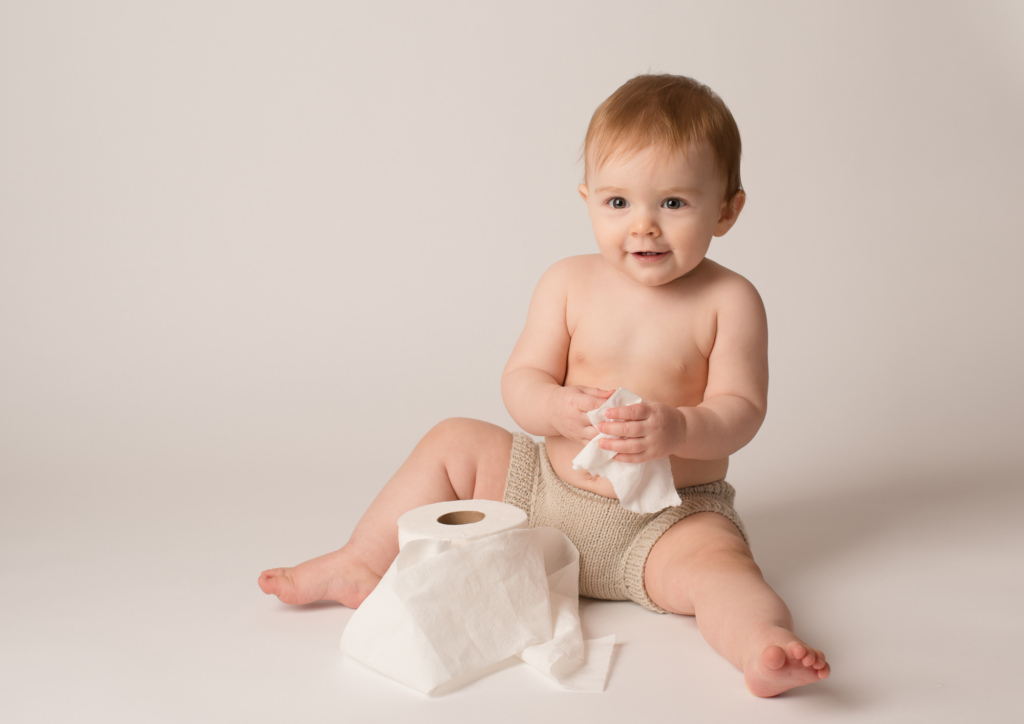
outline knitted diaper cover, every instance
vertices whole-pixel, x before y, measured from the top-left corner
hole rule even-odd
[[[530,527],[552,526],[560,530],[578,547],[580,558],[580,595],[607,600],[632,600],[653,611],[667,613],[649,598],[644,583],[644,569],[648,555],[659,538],[676,522],[696,513],[713,512],[723,515],[735,525],[746,540],[745,530],[733,506],[735,489],[723,480],[701,485],[677,489],[682,501],[680,505],[647,514],[639,514],[623,508],[616,499],[603,496],[570,485],[557,476],[551,465],[545,446],[523,433],[515,433],[503,501],[516,506],[527,512]]]

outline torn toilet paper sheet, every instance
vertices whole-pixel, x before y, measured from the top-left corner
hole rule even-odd
[[[675,489],[669,458],[665,457],[642,463],[625,463],[614,459],[617,452],[599,448],[599,439],[613,437],[599,432],[573,460],[573,470],[585,470],[592,475],[605,478],[610,481],[622,506],[631,511],[643,514],[656,512],[668,507],[681,504],[681,500]],[[592,425],[608,420],[603,413],[606,409],[628,406],[642,402],[640,397],[624,388],[620,388],[597,409],[587,413]]]
[[[516,655],[566,688],[585,691],[603,691],[614,645],[614,635],[584,642],[578,612],[579,552],[563,533],[553,528],[515,529],[451,547],[448,541],[431,539],[409,540],[376,588],[351,617],[341,639],[341,650],[357,661],[427,694],[446,682]]]

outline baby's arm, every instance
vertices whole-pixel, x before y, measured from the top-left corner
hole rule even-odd
[[[598,426],[600,431],[623,439],[601,439],[600,447],[620,452],[616,459],[626,462],[644,462],[670,454],[689,459],[714,460],[724,458],[742,448],[754,437],[766,414],[768,379],[766,314],[760,296],[751,284],[740,276],[724,279],[717,300],[717,327],[713,347],[708,360],[708,380],[702,403],[696,406],[676,408],[660,403],[646,403],[606,410],[606,417],[625,422],[605,422]]]
[[[503,371],[501,387],[503,400],[510,415],[524,431],[537,436],[561,435],[579,442],[587,442],[597,434],[586,415],[587,411],[598,408],[612,392],[577,386],[564,387],[570,338],[566,320],[566,304],[576,265],[573,259],[566,259],[549,268],[538,283],[531,300],[525,326]]]

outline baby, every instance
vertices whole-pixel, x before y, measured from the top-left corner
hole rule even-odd
[[[649,74],[628,81],[596,110],[585,138],[585,182],[578,187],[591,218],[599,253],[561,260],[544,273],[532,297],[526,323],[502,375],[502,397],[511,416],[529,434],[545,437],[542,444],[479,420],[446,420],[428,432],[369,507],[344,548],[293,567],[262,572],[259,587],[292,605],[328,599],[356,608],[372,591],[398,553],[397,518],[407,510],[433,502],[472,498],[504,501],[525,509],[532,525],[561,528],[580,551],[580,595],[616,600],[633,600],[654,611],[693,615],[707,642],[743,672],[749,691],[766,697],[829,677],[825,656],[795,636],[789,608],[766,583],[752,557],[726,476],[729,456],[751,441],[767,413],[767,321],[760,297],[748,280],[705,257],[713,237],[724,235],[736,221],[746,201],[739,174],[740,136],[732,115],[717,94],[689,78]],[[668,456],[681,504],[652,513],[640,514],[621,507],[610,481],[573,468],[572,460],[599,431],[612,436],[598,441],[621,462],[640,463]],[[608,421],[592,426],[587,416],[621,386],[637,394],[645,402],[606,410]]]

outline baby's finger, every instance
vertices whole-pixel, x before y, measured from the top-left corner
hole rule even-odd
[[[637,464],[649,461],[653,459],[647,452],[639,454],[618,453],[614,459],[617,461],[626,463]]]
[[[650,417],[651,411],[649,405],[642,403],[621,407],[605,409],[604,414],[607,419],[622,420],[644,420]]]
[[[642,438],[602,438],[599,442],[599,447],[619,453],[634,455],[644,452],[647,446],[646,440]]]
[[[605,399],[609,397],[613,394],[613,391],[598,389],[600,388],[584,387],[580,387],[579,389],[587,394]]]
[[[604,399],[598,396],[587,394],[580,394],[576,399],[577,409],[585,413],[598,409],[604,403]]]
[[[606,421],[601,423],[596,427],[600,432],[617,437],[630,438],[643,437],[646,433],[646,421],[640,421],[621,422],[615,421]]]

